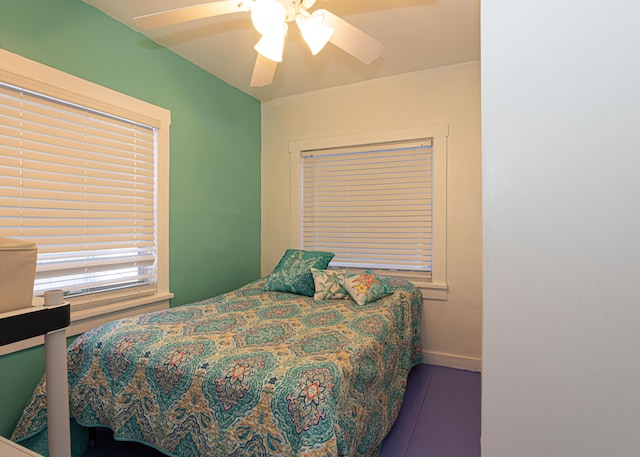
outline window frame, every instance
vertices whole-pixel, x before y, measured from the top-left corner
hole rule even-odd
[[[173,295],[169,290],[169,191],[169,132],[171,120],[170,110],[165,109],[39,63],[0,48],[0,78],[2,82],[75,104],[157,128],[157,292],[152,295],[122,300],[122,295],[116,293],[106,294],[87,295],[69,299],[71,306],[71,325],[66,331],[67,337],[79,334],[96,326],[119,318],[156,310],[167,309]],[[38,345],[43,343],[43,336],[0,347],[0,355],[2,355]]]
[[[400,276],[409,279],[422,290],[425,299],[447,300],[446,266],[447,204],[447,142],[449,129],[448,124],[440,124],[402,129],[302,140],[293,140],[289,142],[290,165],[290,200],[291,205],[290,216],[290,245],[295,248],[302,249],[302,195],[303,183],[301,154],[305,151],[401,141],[409,141],[427,138],[432,138],[433,182],[432,263],[431,281],[404,273]]]

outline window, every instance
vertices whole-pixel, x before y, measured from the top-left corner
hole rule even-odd
[[[58,100],[20,88],[0,83],[0,171],[0,231],[2,235],[35,242],[38,247],[38,264],[34,291],[37,296],[50,289],[64,289],[66,298],[87,294],[128,288],[127,294],[148,294],[156,291],[155,148],[156,129]]]
[[[75,324],[74,334],[96,325],[96,316],[108,314],[111,319],[129,311],[137,313],[168,305],[168,241],[167,237],[168,135],[170,116],[168,111],[0,50],[0,198],[0,235],[32,241],[38,245],[38,259],[34,292],[37,299],[45,290],[61,288],[72,305],[72,320]]]
[[[291,142],[292,166],[292,245],[308,250],[323,250],[336,253],[331,266],[359,270],[371,268],[383,274],[405,277],[421,287],[428,298],[446,298],[446,126],[439,126],[354,136],[297,142]]]

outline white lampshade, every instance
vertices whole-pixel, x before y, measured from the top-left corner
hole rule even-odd
[[[282,62],[283,53],[285,37],[285,33],[281,31],[262,36],[258,43],[253,47],[257,52],[266,58],[275,62]]]
[[[310,15],[299,14],[296,18],[296,22],[306,43],[309,47],[313,55],[317,54],[322,50],[329,40],[334,32],[333,28],[323,23],[323,18],[321,13],[319,14],[314,13]]]
[[[285,23],[286,13],[284,6],[276,0],[255,0],[251,10],[251,19],[256,30],[263,36],[273,34],[282,29],[282,24]]]

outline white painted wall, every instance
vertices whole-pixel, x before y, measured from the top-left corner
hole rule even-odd
[[[484,248],[483,457],[628,457],[640,455],[640,285],[638,262],[640,254],[640,30],[640,3],[634,2],[536,1],[489,0],[482,3],[483,236]]]
[[[262,104],[262,274],[269,274],[289,245],[290,201],[289,163],[288,145],[290,140],[300,140],[428,125],[449,124],[447,240],[447,275],[449,290],[447,301],[427,301],[424,306],[423,328],[426,356],[430,362],[479,370],[481,358],[481,205],[480,62],[470,62],[463,64],[277,99]]]

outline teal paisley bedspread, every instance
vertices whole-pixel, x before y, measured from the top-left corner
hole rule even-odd
[[[112,429],[117,440],[143,442],[171,456],[325,456],[373,456],[394,422],[403,400],[408,372],[422,357],[419,323],[421,304],[420,291],[404,280],[391,278],[395,293],[362,307],[349,299],[316,302],[310,297],[262,290],[264,278],[223,295],[200,302],[111,322],[80,335],[68,348],[68,374],[72,430],[79,431],[82,427],[103,426]],[[44,379],[36,389],[11,438],[46,455],[46,392]],[[85,444],[73,447],[75,456],[81,454]]]

